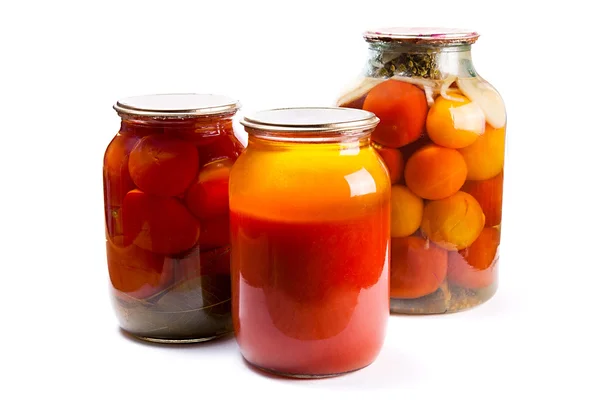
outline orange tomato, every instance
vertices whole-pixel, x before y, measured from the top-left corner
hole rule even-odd
[[[462,156],[457,150],[445,148],[437,145],[428,145],[416,151],[408,160],[405,169],[405,178],[406,184],[417,196],[430,200],[436,200],[445,198],[457,192],[465,182],[467,175],[467,166]]]
[[[398,148],[415,141],[423,134],[428,108],[425,93],[418,87],[408,83],[390,79],[379,84],[370,91],[364,101],[363,109],[374,113],[381,120],[372,135],[373,141],[388,147]]]
[[[503,170],[505,153],[505,128],[495,129],[489,125],[486,125],[485,133],[477,138],[473,144],[458,150],[462,155],[467,165],[468,171],[467,179],[472,180],[484,180],[489,179],[497,175]]]
[[[476,239],[484,228],[485,222],[485,216],[480,206],[474,197],[464,192],[459,191],[451,196],[440,200],[430,201],[425,205],[421,225],[421,231],[431,240],[441,247],[451,250],[461,250],[471,245]]]
[[[466,97],[458,94],[452,94],[463,101],[448,100],[441,96],[438,97],[429,111],[426,122],[426,127],[428,135],[436,144],[449,148],[462,148],[471,145],[483,132],[485,128],[485,116],[481,110]]]
[[[403,237],[411,235],[419,229],[422,219],[424,204],[422,199],[410,191],[406,186],[400,185],[393,185],[391,199],[391,237]]]

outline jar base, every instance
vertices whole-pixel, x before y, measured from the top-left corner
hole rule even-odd
[[[298,379],[323,379],[332,378],[352,373],[360,370],[367,367],[369,364],[362,367],[356,369],[343,372],[334,373],[328,374],[310,374],[290,373],[268,368],[262,367],[258,365],[252,363],[245,359],[246,362],[251,366],[264,373],[271,375],[278,376],[283,378]]]
[[[177,338],[167,338],[153,337],[140,334],[136,334],[131,332],[126,331],[125,329],[121,328],[122,332],[128,336],[132,337],[135,339],[146,342],[162,344],[190,344],[206,342],[216,340],[227,336],[231,334],[231,332],[222,333],[211,336],[201,337]]]
[[[136,299],[114,289],[112,291],[112,301],[121,330],[128,335],[145,342],[164,343],[197,343],[212,340],[233,333],[233,325],[230,313],[230,299],[203,306],[204,292],[198,289],[186,291],[176,294],[181,297],[166,298],[166,294],[157,298],[142,300]],[[220,278],[226,281],[228,285],[222,285],[223,297],[229,296],[229,275]],[[193,297],[198,304],[191,304],[189,310],[184,307]],[[216,287],[223,282],[206,280]]]
[[[131,335],[140,340],[148,342],[166,344],[185,344],[200,343],[209,341],[217,339],[225,335],[219,335],[210,337],[202,338],[178,339],[168,339],[147,337],[135,335]]]
[[[414,299],[410,299],[390,298],[390,310],[392,314],[419,315],[428,315],[435,314],[454,313],[467,310],[473,308],[486,302],[493,297],[497,290],[498,284],[496,282],[487,287],[479,289],[468,289],[445,283],[435,292],[429,295]]]

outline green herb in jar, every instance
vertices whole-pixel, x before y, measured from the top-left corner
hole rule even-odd
[[[441,74],[437,62],[437,58],[435,52],[431,50],[426,52],[412,53],[406,52],[400,53],[390,60],[386,61],[382,53],[378,53],[370,62],[371,68],[369,75],[375,77],[390,77],[397,75],[412,77],[419,77],[427,79],[441,79]]]

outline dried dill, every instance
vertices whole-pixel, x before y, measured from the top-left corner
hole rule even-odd
[[[417,77],[436,80],[441,78],[441,73],[438,65],[437,58],[438,52],[433,49],[427,49],[429,50],[416,52],[406,51],[401,51],[387,52],[383,50],[375,51],[372,58],[370,59],[367,74],[370,76],[380,78],[388,78],[397,75],[411,77]]]

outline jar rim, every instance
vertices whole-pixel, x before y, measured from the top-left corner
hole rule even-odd
[[[289,107],[264,110],[257,112],[250,116],[245,116],[240,122],[246,129],[250,135],[281,141],[316,142],[335,142],[364,137],[378,125],[380,119],[371,112],[358,109],[339,107]]]
[[[232,114],[239,110],[241,104],[236,100],[227,96],[215,94],[183,93],[165,93],[163,94],[157,94],[134,96],[125,98],[118,101],[113,107],[117,113],[128,115],[153,117],[168,118],[189,118],[205,116],[213,116],[225,114]]]
[[[417,44],[445,45],[464,44],[471,44],[476,42],[480,35],[476,32],[468,29],[435,27],[388,27],[373,30],[369,30],[363,33],[363,38],[370,43],[387,43],[391,42]]]

